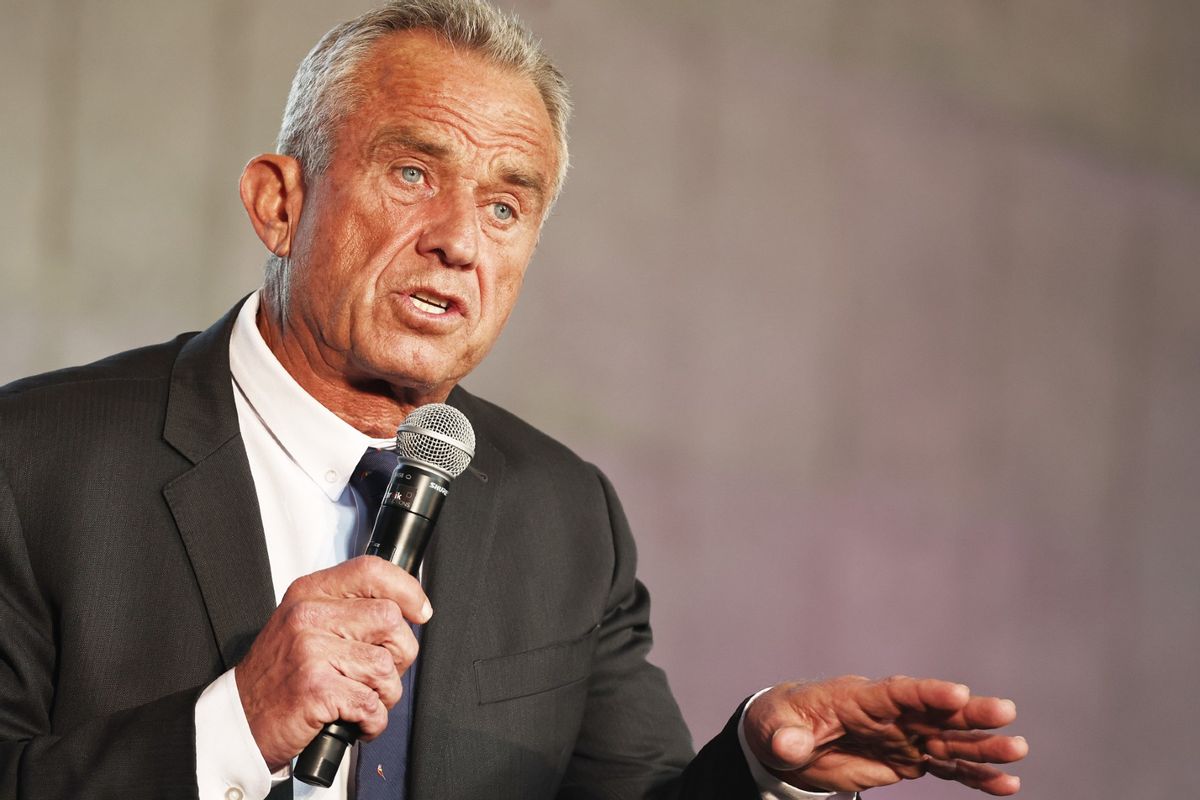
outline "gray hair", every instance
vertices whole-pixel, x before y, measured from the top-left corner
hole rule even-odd
[[[387,4],[331,29],[304,58],[294,75],[277,140],[277,152],[297,158],[307,181],[321,175],[330,163],[338,126],[363,101],[364,90],[356,83],[357,70],[376,42],[388,34],[409,30],[430,31],[450,45],[470,50],[532,81],[545,104],[558,145],[558,169],[550,199],[554,200],[561,189],[569,163],[567,127],[571,109],[568,85],[540,45],[514,14],[503,12],[483,0],[391,0]],[[289,260],[272,254],[266,264],[266,289],[277,312],[285,314]]]
[[[567,125],[570,113],[569,91],[565,80],[536,40],[515,15],[500,10],[482,0],[392,0],[385,5],[335,27],[323,37],[301,63],[292,82],[277,142],[277,152],[295,157],[300,162],[306,178],[318,176],[329,166],[338,124],[362,102],[363,90],[355,81],[357,69],[377,40],[391,33],[409,30],[431,31],[452,46],[474,51],[500,66],[530,79],[539,91],[558,141],[559,169],[552,196],[560,189],[568,166]]]

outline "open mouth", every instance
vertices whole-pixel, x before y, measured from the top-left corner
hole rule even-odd
[[[420,292],[416,292],[411,295],[414,305],[419,309],[428,313],[439,315],[446,313],[450,306],[450,301],[442,299],[430,294]]]

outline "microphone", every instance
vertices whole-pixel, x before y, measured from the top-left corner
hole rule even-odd
[[[473,428],[463,414],[451,406],[436,403],[420,406],[409,414],[397,431],[396,448],[399,460],[386,489],[365,553],[383,558],[416,576],[452,479],[465,470],[474,454],[475,438]],[[306,784],[323,787],[331,786],[346,750],[361,734],[357,725],[338,720],[327,724],[297,758],[293,775]]]

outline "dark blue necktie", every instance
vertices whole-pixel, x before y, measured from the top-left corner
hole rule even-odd
[[[406,778],[413,705],[413,685],[416,663],[402,675],[402,698],[390,711],[388,726],[384,733],[371,742],[359,742],[355,800],[403,800],[406,795]],[[364,531],[356,542],[354,555],[362,554],[369,540],[370,532],[390,478],[398,459],[395,451],[371,449],[366,450],[349,483],[360,494],[366,506],[370,524],[359,528]],[[422,626],[412,625],[413,631],[419,640]]]

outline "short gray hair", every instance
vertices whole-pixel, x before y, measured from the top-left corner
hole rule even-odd
[[[390,0],[387,4],[331,29],[304,58],[293,77],[277,141],[277,152],[298,159],[306,182],[320,176],[330,164],[339,124],[356,109],[365,94],[356,81],[358,68],[378,40],[394,32],[417,30],[430,31],[450,45],[472,51],[532,81],[545,104],[558,145],[558,170],[551,193],[552,203],[561,189],[569,164],[567,128],[571,110],[568,84],[535,38],[514,14],[504,12],[482,0]],[[271,254],[266,261],[264,289],[276,313],[286,316],[290,259]]]
[[[566,174],[568,163],[567,125],[571,108],[567,82],[528,29],[512,14],[500,10],[482,0],[392,0],[385,5],[332,28],[303,59],[292,82],[277,142],[277,152],[297,158],[307,179],[319,175],[329,166],[339,123],[354,110],[362,99],[362,88],[355,83],[357,69],[375,43],[387,34],[409,30],[428,30],[452,46],[472,51],[532,81],[546,106],[558,145],[558,171],[551,196],[556,196]]]

